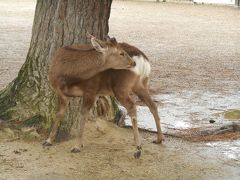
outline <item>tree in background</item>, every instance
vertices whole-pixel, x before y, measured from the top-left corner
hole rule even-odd
[[[48,65],[51,61],[51,57],[56,49],[65,45],[89,43],[85,33],[89,32],[101,40],[107,34],[109,29],[108,22],[110,14],[112,0],[70,0],[46,1],[38,0],[36,6],[35,14],[32,31],[32,36],[29,50],[25,62],[20,70],[16,79],[0,92],[0,119],[22,126],[27,125],[33,125],[42,130],[48,130],[51,126],[53,120],[56,113],[56,98],[49,86],[47,77],[48,69]],[[81,98],[72,99],[64,121],[60,129],[64,134],[69,133],[72,126],[81,116],[80,111]],[[92,111],[95,116],[101,116],[105,118],[112,118],[114,114],[114,104],[109,97],[100,97]]]

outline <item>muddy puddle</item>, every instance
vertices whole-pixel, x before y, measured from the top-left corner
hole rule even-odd
[[[230,91],[222,93],[218,92],[204,91],[183,91],[178,93],[170,94],[165,94],[157,95],[153,97],[155,101],[159,101],[162,105],[158,108],[159,110],[163,132],[166,134],[175,135],[185,130],[191,129],[195,128],[200,130],[227,127],[235,123],[239,123],[238,114],[240,107],[240,91]],[[235,160],[240,161],[240,140],[229,141],[225,141],[210,142],[206,143],[206,146],[218,149],[218,151],[227,157]],[[138,114],[138,123],[140,128],[151,131],[156,132],[155,122],[150,112],[146,106],[138,106],[137,112]],[[125,126],[131,126],[131,121],[128,116],[125,121]],[[235,118],[228,118],[229,116]]]
[[[206,143],[206,145],[215,149],[216,149],[227,158],[234,160],[239,162],[240,165],[240,140],[235,140],[233,141],[226,141],[210,142]]]

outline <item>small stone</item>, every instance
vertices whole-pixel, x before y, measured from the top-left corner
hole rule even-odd
[[[35,131],[35,128],[31,127],[25,127],[21,128],[21,131],[25,133],[29,133]]]
[[[24,148],[25,149],[20,148],[19,150],[23,152],[27,152],[28,150]]]
[[[209,123],[215,123],[216,121],[211,119],[210,121],[209,119]]]
[[[224,114],[224,118],[230,120],[234,121],[235,120],[240,120],[240,110],[236,109],[232,110],[230,110],[225,112]]]
[[[4,132],[10,137],[14,137],[15,135],[14,131],[9,128],[4,128],[3,131]]]
[[[75,168],[71,167],[68,168],[71,170],[77,170]]]
[[[21,165],[17,165],[19,166],[16,166],[16,168],[23,168],[25,166]]]
[[[31,131],[30,135],[38,139],[39,137],[40,139],[40,135],[36,132],[36,130],[32,132]]]
[[[20,154],[22,153],[18,150],[17,150],[12,151],[16,154]]]
[[[24,128],[22,129],[23,135],[23,137],[28,140],[33,140],[40,139],[40,136],[37,132],[35,128]]]

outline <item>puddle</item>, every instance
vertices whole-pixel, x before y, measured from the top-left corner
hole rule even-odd
[[[226,142],[210,142],[206,144],[206,145],[211,147],[217,149],[217,151],[224,155],[226,157],[233,160],[238,161],[240,162],[240,140],[234,140],[236,141]]]
[[[224,117],[224,112],[229,110],[236,109],[240,109],[240,92],[219,93],[215,93],[208,91],[203,92],[201,91],[182,91],[182,92],[171,94],[165,94],[154,96],[153,99],[162,102],[163,106],[158,108],[160,113],[161,121],[162,126],[165,133],[171,129],[181,129],[196,128],[206,126],[217,126],[226,124],[231,122],[227,121]],[[139,127],[148,130],[152,131],[156,131],[155,122],[153,117],[147,107],[143,106],[137,106],[138,119]],[[127,117],[125,121],[126,125],[131,125],[130,117]],[[213,122],[215,123],[210,123],[210,121]]]
[[[236,109],[240,109],[240,91],[219,93],[216,93],[208,91],[182,91],[182,92],[171,94],[165,94],[154,96],[153,99],[161,102],[164,106],[159,107],[159,111],[161,119],[161,123],[163,132],[167,134],[177,134],[178,131],[185,130],[192,128],[200,128],[203,130],[216,127],[220,127],[224,125],[229,125],[237,120],[231,121],[227,120],[224,118],[232,119],[236,117],[240,111],[239,110],[233,111],[231,110]],[[220,149],[225,156],[232,159],[236,159],[240,160],[240,140],[229,142],[223,142],[221,141],[217,142],[207,143],[208,146],[215,147],[222,147]],[[138,125],[140,128],[155,132],[157,131],[155,126],[155,122],[153,117],[147,107],[143,106],[137,106],[138,121]],[[125,126],[131,126],[131,121],[128,116],[125,121]],[[229,117],[229,111],[232,117],[230,118]]]

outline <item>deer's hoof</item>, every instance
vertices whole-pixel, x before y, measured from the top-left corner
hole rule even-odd
[[[142,147],[141,146],[137,146],[137,150],[134,154],[135,159],[139,159],[141,155]]]
[[[74,147],[71,149],[71,153],[79,153],[81,151],[79,147]]]
[[[135,159],[139,159],[141,155],[141,150],[138,150],[138,151],[134,153],[134,157]]]
[[[156,144],[162,144],[163,140],[154,140],[153,143]]]
[[[153,141],[154,144],[161,144],[165,139],[163,135],[161,137],[156,140]]]
[[[52,146],[52,143],[50,141],[46,140],[42,143],[43,147],[49,146]]]

